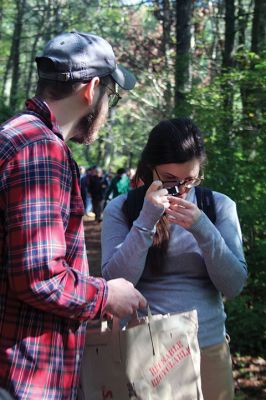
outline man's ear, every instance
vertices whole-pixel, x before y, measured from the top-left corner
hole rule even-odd
[[[92,80],[87,83],[86,84],[85,90],[84,92],[84,96],[89,105],[91,105],[93,103],[93,99],[95,94],[95,88],[100,84],[100,80],[99,77],[93,77]]]

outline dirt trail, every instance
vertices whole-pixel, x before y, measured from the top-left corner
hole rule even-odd
[[[100,264],[101,256],[101,249],[100,240],[101,228],[101,224],[87,217],[84,217],[84,222],[85,236],[87,252],[89,263],[90,271],[90,275],[99,277],[101,274],[101,262]]]

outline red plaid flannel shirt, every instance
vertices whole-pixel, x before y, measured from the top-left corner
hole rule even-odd
[[[106,302],[107,291],[106,281],[89,277],[82,218],[84,210],[80,193],[78,169],[69,149],[63,140],[53,115],[46,104],[40,98],[33,98],[26,103],[26,111],[9,120],[1,127],[0,136],[0,321],[0,385],[8,390],[18,399],[76,399],[80,364],[84,345],[86,326],[86,320],[99,317]]]

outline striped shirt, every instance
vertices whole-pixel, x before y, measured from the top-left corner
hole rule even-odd
[[[86,327],[86,320],[100,317],[108,294],[105,280],[90,277],[86,255],[82,217],[84,210],[80,192],[78,168],[49,108],[39,97],[27,101],[25,111],[17,115],[2,125],[0,132],[0,325],[0,387],[4,387],[18,399],[76,399],[80,364],[83,351]]]

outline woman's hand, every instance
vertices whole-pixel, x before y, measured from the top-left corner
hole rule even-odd
[[[162,188],[162,182],[158,180],[152,182],[146,193],[145,198],[150,201],[153,205],[161,206],[165,209],[167,209],[170,205],[168,197],[168,193],[167,189]]]
[[[167,196],[170,204],[169,208],[165,211],[168,216],[169,222],[177,224],[184,228],[188,229],[197,221],[201,214],[201,210],[197,206],[197,205],[191,202],[185,200],[181,198],[172,196]]]

